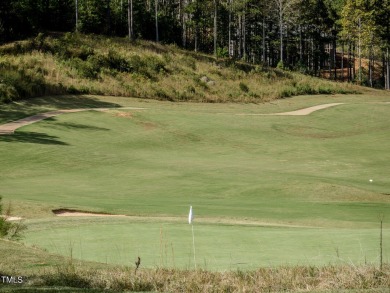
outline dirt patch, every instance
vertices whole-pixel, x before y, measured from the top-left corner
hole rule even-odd
[[[141,124],[145,130],[152,130],[158,127],[157,126],[155,123],[149,122],[141,122]]]
[[[133,113],[129,112],[116,112],[113,114],[115,117],[126,118],[132,119],[133,117]]]
[[[10,216],[0,215],[0,217],[5,218],[6,221],[19,221],[23,219],[22,217],[14,216]]]

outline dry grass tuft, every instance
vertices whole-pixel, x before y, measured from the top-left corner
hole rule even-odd
[[[145,291],[168,292],[299,292],[308,292],[330,290],[334,291],[349,290],[359,290],[382,289],[390,288],[390,265],[385,265],[382,271],[372,265],[358,266],[332,266],[320,267],[308,266],[265,268],[261,268],[256,271],[212,272],[202,270],[192,271],[184,271],[173,269],[166,269],[160,268],[149,270],[140,269],[136,272],[131,268],[95,269],[77,269],[73,270],[68,268],[58,271],[54,270],[39,276],[35,276],[31,284],[42,286],[64,286],[90,288],[117,291]]]

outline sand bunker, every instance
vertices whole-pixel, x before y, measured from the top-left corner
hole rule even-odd
[[[22,217],[14,216],[10,216],[0,215],[0,217],[5,218],[6,221],[19,221],[23,219]]]
[[[63,217],[106,217],[110,218],[115,217],[120,217],[129,219],[135,222],[159,222],[182,223],[187,223],[187,216],[178,217],[170,216],[131,216],[118,214],[98,213],[87,211],[83,211],[71,209],[57,209],[52,211],[56,216]],[[198,223],[213,224],[222,224],[235,225],[252,226],[275,227],[305,228],[309,228],[312,226],[305,226],[289,224],[279,223],[275,223],[265,222],[247,219],[214,218],[199,218],[196,220]]]
[[[57,209],[52,211],[56,216],[67,217],[126,217],[126,215],[120,215],[104,213],[98,213],[86,211],[82,211],[70,209]]]
[[[319,110],[324,109],[335,106],[345,104],[343,103],[332,103],[328,104],[324,104],[298,110],[294,111],[278,113],[264,114],[244,114],[246,113],[241,114],[237,114],[235,115],[255,116],[301,116],[308,115],[314,112]]]

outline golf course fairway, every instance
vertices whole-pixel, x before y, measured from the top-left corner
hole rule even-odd
[[[140,256],[144,267],[165,267],[194,268],[192,232],[187,220],[190,204],[194,210],[194,235],[197,267],[213,270],[253,269],[257,267],[290,264],[320,265],[344,263],[377,263],[379,259],[380,220],[383,219],[383,259],[390,261],[390,107],[388,95],[303,96],[264,104],[213,104],[175,103],[112,97],[85,97],[89,109],[94,102],[111,109],[100,111],[93,110],[59,115],[17,129],[14,134],[0,136],[0,163],[2,170],[0,193],[5,203],[10,203],[15,216],[23,217],[28,229],[24,234],[23,243],[43,248],[50,252],[87,260],[127,265]],[[129,216],[117,217],[59,217],[52,213],[56,209],[69,209]],[[343,103],[302,116],[244,115],[282,113],[330,103]],[[67,96],[61,102],[44,105],[38,99],[35,106],[40,112],[65,108]],[[3,111],[0,121],[7,122],[13,120]],[[143,109],[120,109],[124,106]],[[74,98],[69,98],[68,110]]]

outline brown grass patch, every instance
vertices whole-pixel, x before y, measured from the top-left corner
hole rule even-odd
[[[112,290],[116,292],[131,291],[174,292],[307,292],[329,291],[338,292],[346,290],[354,290],[369,292],[388,292],[390,285],[390,265],[385,265],[382,271],[372,265],[356,266],[330,266],[322,267],[308,266],[261,268],[255,271],[247,271],[212,272],[200,270],[183,270],[158,268],[154,269],[142,269],[142,261],[141,266],[136,273],[132,267],[103,269],[81,269],[67,265],[59,270],[47,271],[39,277],[35,277],[31,282],[41,286],[54,286],[59,284],[63,286],[84,287],[97,289]]]
[[[146,130],[155,130],[153,129],[157,128],[157,124],[150,122],[142,122],[141,124],[144,128]]]
[[[133,113],[129,112],[116,112],[112,114],[116,117],[125,118],[132,119],[133,117]]]

